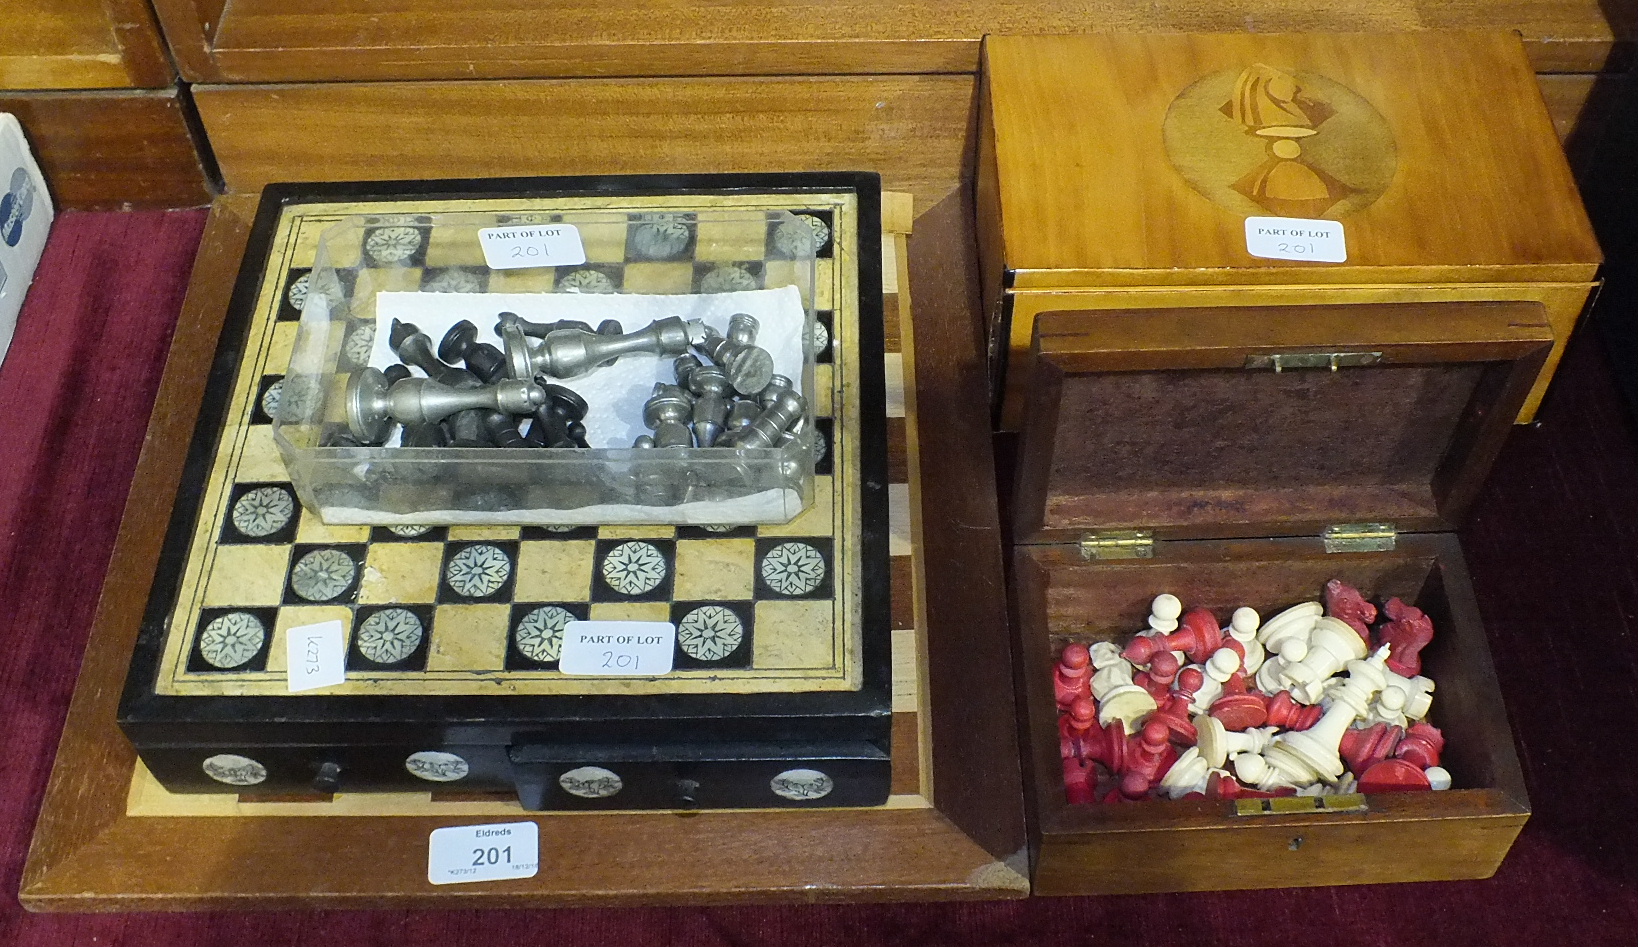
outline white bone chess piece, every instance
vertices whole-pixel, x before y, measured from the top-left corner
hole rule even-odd
[[[1189,747],[1180,753],[1178,758],[1160,781],[1160,791],[1170,799],[1178,799],[1191,792],[1204,792],[1207,779],[1211,769],[1203,758],[1197,747]]]
[[[1234,757],[1231,765],[1236,777],[1240,782],[1264,792],[1270,792],[1283,788],[1298,788],[1298,784],[1288,780],[1284,773],[1276,770],[1259,754],[1245,753]]]
[[[1179,624],[1178,620],[1182,612],[1182,603],[1178,597],[1169,593],[1162,593],[1153,599],[1148,624],[1152,631],[1162,634],[1168,634],[1176,630]]]
[[[1255,676],[1255,681],[1259,689],[1268,694],[1274,694],[1288,687],[1281,676],[1287,666],[1298,663],[1304,659],[1308,652],[1308,645],[1305,637],[1293,635],[1285,638],[1277,648],[1271,648],[1273,655],[1265,660]]]
[[[1092,645],[1089,649],[1089,660],[1094,672],[1090,684],[1091,691],[1095,699],[1101,700],[1114,687],[1133,684],[1134,666],[1121,655],[1121,649],[1111,642],[1101,641]]]
[[[1339,619],[1325,616],[1317,620],[1308,640],[1308,653],[1299,663],[1283,666],[1280,677],[1290,688],[1294,698],[1303,703],[1312,704],[1318,703],[1324,692],[1325,682],[1351,661],[1364,659],[1368,653],[1366,643],[1352,627]]]
[[[1324,610],[1321,602],[1313,601],[1292,606],[1264,622],[1258,630],[1258,639],[1266,649],[1277,652],[1281,641],[1291,634],[1305,639]]]
[[[1265,648],[1258,639],[1257,634],[1260,627],[1260,617],[1254,609],[1247,607],[1240,607],[1235,610],[1231,617],[1230,625],[1225,631],[1227,636],[1240,643],[1245,654],[1244,667],[1247,675],[1254,675],[1264,662],[1266,655]]]
[[[1203,713],[1209,709],[1223,693],[1225,684],[1240,667],[1240,657],[1233,649],[1225,647],[1214,652],[1205,664],[1199,667],[1204,677],[1202,685],[1195,693],[1190,703],[1190,711],[1194,713]]]
[[[1435,766],[1424,769],[1424,774],[1428,779],[1432,790],[1439,791],[1451,788],[1452,782],[1451,774],[1441,766]]]
[[[1220,721],[1206,714],[1194,717],[1193,723],[1197,731],[1197,746],[1203,759],[1214,768],[1224,768],[1228,760],[1242,754],[1257,754],[1262,752],[1279,729],[1274,727],[1255,728],[1240,732],[1228,731]]]
[[[1385,687],[1377,696],[1366,719],[1370,723],[1383,723],[1404,728],[1410,724],[1404,711],[1406,697],[1403,691],[1394,687]]]
[[[1406,678],[1389,670],[1384,690],[1401,690],[1405,695],[1403,711],[1406,717],[1413,722],[1424,718],[1430,710],[1435,683],[1431,678],[1419,675],[1411,678]]]
[[[1123,722],[1127,733],[1135,733],[1138,721],[1156,709],[1156,702],[1146,689],[1133,683],[1132,665],[1122,658],[1101,668],[1093,677],[1092,690],[1098,702],[1098,718],[1101,725],[1107,727],[1117,718]]]
[[[1265,761],[1295,784],[1304,785],[1317,778],[1333,784],[1346,770],[1338,752],[1341,736],[1354,722],[1369,713],[1371,699],[1385,684],[1385,662],[1389,649],[1385,645],[1368,660],[1356,659],[1348,662],[1348,682],[1336,692],[1331,706],[1314,726],[1304,731],[1288,731],[1279,735],[1262,754]],[[1358,641],[1358,635],[1344,623],[1339,622]]]

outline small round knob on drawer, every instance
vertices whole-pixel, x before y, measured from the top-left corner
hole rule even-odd
[[[340,781],[341,769],[339,764],[327,761],[320,765],[312,784],[315,791],[322,793],[333,793],[338,790]]]
[[[676,780],[673,785],[674,791],[674,801],[680,808],[695,808],[698,804],[697,796],[700,785],[698,781],[684,778]]]

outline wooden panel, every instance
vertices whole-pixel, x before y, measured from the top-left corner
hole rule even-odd
[[[1379,282],[1400,279],[1389,268],[1412,270],[1411,280],[1590,279],[1600,254],[1517,37],[1503,33],[1419,33],[1376,36],[1054,36],[993,38],[987,50],[987,81],[993,103],[1005,262],[1018,289],[1110,285],[1109,270],[1154,283],[1244,283]],[[1340,218],[1347,228],[1348,262],[1323,266],[1253,258],[1247,251],[1242,219],[1249,215]],[[1219,113],[1249,66],[1267,62],[1303,75],[1298,93],[1316,117],[1285,117],[1315,125],[1291,129],[1282,164],[1243,125],[1274,113],[1252,91],[1241,121]],[[1257,190],[1266,181],[1291,182],[1293,172],[1305,172],[1309,181]],[[1310,194],[1317,183],[1321,199],[1302,202],[1285,195]],[[1350,182],[1322,183],[1331,171]]]
[[[403,0],[387,5],[367,0],[238,0],[224,9],[222,0],[155,0],[185,75],[190,81],[290,81],[331,79],[516,78],[565,76],[974,72],[982,36],[993,33],[1230,31],[1287,32],[1399,31],[1433,27],[1521,29],[1537,71],[1595,72],[1612,63],[1612,52],[1631,38],[1631,0],[1239,0],[1031,0],[1002,4],[979,0],[705,0],[684,4],[663,0],[562,0],[543,16],[537,0]]]
[[[294,86],[201,86],[193,94],[230,191],[252,192],[271,181],[376,179],[661,172],[871,170],[882,173],[884,188],[913,192],[917,206],[929,206],[960,185],[974,81],[965,75],[879,78],[686,80],[676,79],[333,84]]]
[[[4,17],[0,17],[0,89],[79,89],[163,86],[171,80],[171,74],[154,20],[144,0],[8,0]]]
[[[205,172],[184,117],[184,106],[175,90],[143,91],[0,93],[0,110],[18,115],[44,173],[53,198],[59,207],[84,209],[141,206],[172,207],[197,206],[207,203],[211,195]]]

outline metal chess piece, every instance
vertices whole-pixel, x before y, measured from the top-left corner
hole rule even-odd
[[[505,325],[516,325],[523,335],[534,338],[543,338],[551,332],[563,329],[578,329],[592,333],[593,329],[588,323],[577,320],[560,320],[549,323],[539,323],[524,319],[516,314],[509,311],[498,313],[495,331],[498,336]]]
[[[677,386],[663,383],[656,383],[651,397],[644,405],[644,424],[654,431],[654,440],[657,447],[689,447],[693,445],[693,438],[688,426],[693,410],[692,401],[684,390]]]
[[[469,320],[462,320],[451,327],[439,344],[437,352],[439,360],[451,364],[463,361],[468,369],[486,384],[493,384],[505,377],[506,365],[504,354],[492,344],[477,341],[477,327]]]
[[[726,338],[730,341],[744,345],[751,345],[755,344],[759,327],[758,321],[748,313],[736,313],[730,317]]]
[[[673,356],[685,353],[693,341],[690,325],[675,316],[653,321],[645,330],[617,336],[605,336],[579,329],[562,329],[550,333],[536,345],[532,345],[516,324],[505,324],[500,327],[511,377],[525,379],[540,375],[559,378],[574,378],[623,355],[642,352],[663,356]]]
[[[367,368],[353,374],[348,383],[346,400],[349,428],[352,434],[361,441],[378,444],[384,441],[394,420],[406,424],[424,424],[435,423],[459,411],[476,408],[486,408],[513,414],[528,413],[545,401],[545,393],[533,383],[507,379],[494,386],[471,388],[454,388],[429,379],[409,378],[389,386],[383,373],[377,369]]]
[[[492,443],[496,446],[504,448],[520,448],[530,446],[519,432],[514,419],[509,415],[496,411],[486,410],[479,412],[484,429]]]
[[[447,418],[438,426],[444,433],[445,446],[460,448],[489,448],[493,445],[483,424],[483,412],[479,410],[462,410]]]
[[[729,446],[737,448],[765,448],[773,446],[778,442],[781,434],[791,427],[795,421],[804,417],[807,407],[806,400],[794,391],[784,391],[748,426],[731,435]]]
[[[401,447],[441,447],[448,445],[442,427],[436,424],[416,424],[404,426],[401,441]]]
[[[588,410],[588,405],[577,393],[563,386],[544,385],[546,400],[535,410],[527,440],[532,446],[558,448],[586,447],[584,426],[580,424]]]
[[[719,366],[702,366],[689,373],[687,385],[696,397],[692,410],[692,428],[695,441],[701,447],[712,447],[723,431],[729,410],[729,401],[732,396],[732,389],[725,372]]]
[[[698,345],[716,364],[725,370],[734,389],[744,395],[754,395],[765,388],[774,372],[773,358],[767,351],[755,345],[739,343],[717,335],[709,335]]]
[[[673,370],[676,378],[677,384],[685,388],[691,388],[690,376],[693,371],[701,367],[702,363],[698,357],[691,352],[677,356],[673,363]]]
[[[725,423],[726,433],[738,432],[751,424],[760,413],[760,409],[756,402],[740,399],[732,402]]]
[[[776,374],[771,376],[768,384],[757,396],[758,403],[764,408],[770,406],[782,392],[794,390],[794,382],[787,376]]]
[[[454,388],[475,388],[482,384],[478,376],[468,371],[451,366],[439,360],[434,351],[431,339],[415,325],[395,319],[392,324],[389,337],[389,345],[405,363],[422,369],[430,379],[440,384]]]

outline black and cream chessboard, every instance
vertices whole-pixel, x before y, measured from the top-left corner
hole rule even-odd
[[[121,722],[151,773],[171,792],[287,793],[421,789],[514,790],[529,809],[878,805],[887,797],[890,720],[887,484],[878,182],[870,175],[773,175],[272,186],[265,194],[228,316],[122,705]],[[311,279],[318,233],[358,214],[368,218],[353,258],[333,261],[344,286],[467,292],[710,292],[764,287],[789,261],[798,238],[819,249],[814,295],[819,454],[812,507],[780,526],[334,526],[300,504],[271,438],[289,352]],[[497,220],[538,220],[578,209],[621,210],[626,222],[587,232],[584,266],[488,271],[472,240],[453,240],[428,223],[439,210],[494,212]],[[658,677],[573,677],[557,668],[564,626],[574,620],[665,621],[677,626],[673,671]],[[346,682],[317,691],[290,693],[284,657],[288,630],[334,619],[346,630]],[[697,221],[692,208],[750,210],[734,228]],[[350,318],[344,348],[367,353],[374,321]]]

